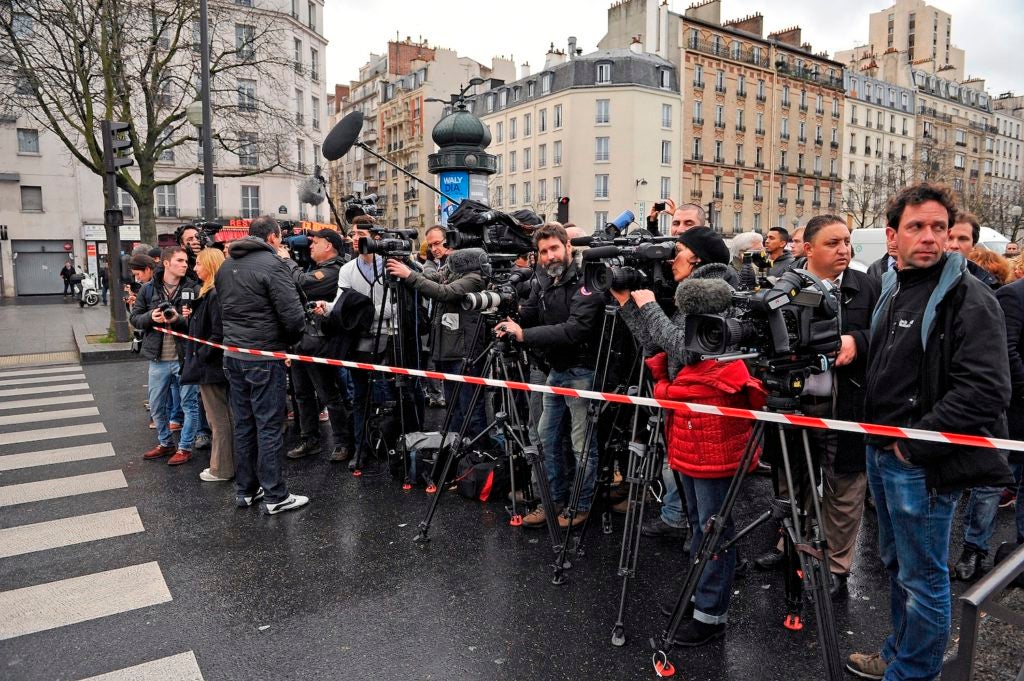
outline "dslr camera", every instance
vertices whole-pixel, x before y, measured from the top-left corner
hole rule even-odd
[[[358,250],[360,255],[373,254],[380,255],[385,258],[396,258],[411,257],[414,248],[413,240],[419,235],[415,229],[389,229],[378,227],[370,227],[371,238],[359,239]]]

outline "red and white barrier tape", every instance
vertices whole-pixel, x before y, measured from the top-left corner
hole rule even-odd
[[[815,417],[712,406],[688,402],[632,396],[620,394],[500,380],[446,373],[324,358],[274,351],[253,350],[215,343],[160,327],[153,327],[161,332],[231,352],[364,370],[490,386],[579,398],[754,420],[813,428],[842,431],[895,438],[910,439],[969,446],[1024,451],[1024,441],[906,428]]]

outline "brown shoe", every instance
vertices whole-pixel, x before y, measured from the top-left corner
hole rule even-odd
[[[523,515],[522,524],[524,527],[535,528],[543,526],[546,521],[546,515],[542,505],[538,505],[534,510],[524,516]]]
[[[192,456],[192,452],[188,450],[184,450],[178,449],[168,461],[168,465],[174,466],[184,464],[191,460]]]
[[[144,453],[143,458],[145,460],[151,460],[160,458],[171,455],[175,452],[175,447],[172,445],[157,445],[156,447]]]
[[[589,511],[577,511],[573,518],[572,525],[574,527],[578,526],[585,522],[589,515]],[[558,516],[558,524],[560,528],[567,528],[569,525],[569,520],[567,515],[564,512]]]
[[[182,428],[182,424],[173,421],[169,423],[169,430],[174,431],[180,431]]]

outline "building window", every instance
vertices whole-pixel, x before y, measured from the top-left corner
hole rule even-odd
[[[320,100],[316,97],[311,97],[311,124],[313,129],[320,130]]]
[[[596,99],[595,124],[608,124],[610,121],[610,100],[606,99]]]
[[[495,187],[494,192],[493,205],[496,207],[501,207],[503,200],[503,187],[499,185],[500,186]]]
[[[716,74],[716,90],[720,92],[725,92],[725,74],[723,70],[718,70]]]
[[[500,143],[503,142],[503,122],[499,121],[495,123],[495,136],[496,142]]]
[[[509,128],[508,139],[511,141],[517,139],[517,119],[513,117],[509,119]]]
[[[671,129],[672,125],[672,104],[662,104],[662,127],[666,129]]]
[[[594,213],[595,217],[595,231],[599,230],[603,230],[607,227],[608,223],[608,211],[597,211]]]
[[[199,184],[199,212],[201,216],[206,216],[205,201],[205,183],[201,182]],[[214,217],[219,215],[219,209],[218,188],[215,182],[213,188],[213,197],[214,199],[213,212]]]
[[[513,151],[509,151],[509,172],[512,173],[516,172],[516,151],[512,150]]]
[[[667,165],[671,164],[671,141],[663,140],[661,143],[661,165]]]
[[[496,174],[501,174],[503,167],[503,155],[499,153],[496,157]]]
[[[555,141],[553,147],[553,166],[560,166],[562,162],[562,141]]]
[[[297,38],[293,38],[293,49],[294,69],[296,72],[301,74],[303,69],[302,67],[303,61],[302,57],[303,53],[303,44],[301,40]]]
[[[546,161],[546,144],[542,144],[538,146],[538,168],[545,168],[547,164]]]
[[[164,185],[156,188],[155,194],[156,198],[157,217],[176,217],[178,213],[177,209],[176,190],[176,186],[172,185]]]
[[[311,61],[310,62],[310,75],[313,82],[319,82],[319,53],[317,49],[311,47],[310,52]]]
[[[532,149],[528,147],[524,149],[522,154],[523,158],[523,170],[527,171],[531,169],[532,162],[531,153]]]
[[[609,174],[597,174],[595,177],[595,190],[594,197],[597,199],[608,199]]]
[[[19,128],[17,131],[18,154],[39,154],[39,139],[38,130],[34,129],[27,129]]]
[[[528,204],[532,201],[531,192],[531,182],[523,182],[523,203]]]
[[[694,123],[699,125],[703,123],[702,105],[702,101],[696,99],[693,106],[693,115]]]
[[[42,193],[42,188],[39,186],[20,186],[21,202],[21,212],[43,212]]]
[[[562,186],[561,177],[559,176],[553,178],[553,195],[556,199],[562,196]]]
[[[693,160],[702,160],[702,151],[701,138],[696,136],[693,140]]]
[[[595,162],[607,162],[609,159],[609,137],[595,137]]]
[[[517,204],[516,193],[517,195],[516,188],[516,184],[510,184],[509,187],[508,198],[509,196],[509,205],[513,206]]]
[[[240,132],[238,135],[239,138],[238,155],[240,165],[250,167],[254,167],[258,165],[258,160],[257,143],[258,137],[256,132]]]
[[[540,179],[538,183],[537,199],[539,203],[543,203],[547,201],[547,183],[546,179]]]
[[[662,176],[660,179],[659,198],[663,200],[671,198],[671,178]]]
[[[541,109],[538,113],[538,132],[542,133],[546,132],[547,128],[547,109]]]
[[[241,216],[244,218],[254,218],[260,216],[260,187],[252,185],[241,185]]]
[[[524,137],[529,137],[532,133],[532,117],[530,113],[525,113],[523,116],[523,133]]]
[[[297,164],[297,169],[301,172],[305,172],[305,147],[304,140],[300,139],[297,142],[297,158],[296,156]]]
[[[256,91],[257,84],[255,80],[245,79],[240,79],[237,81],[238,95],[238,107],[240,111],[247,112],[255,112],[257,108]]]
[[[311,2],[307,3],[308,9],[308,27],[315,32],[317,29],[317,24],[316,7],[314,3]]]
[[[694,67],[694,78],[693,85],[696,87],[703,87],[704,83],[703,76],[703,66],[700,64],[696,64]]]
[[[530,81],[527,85],[527,97],[531,97],[535,96],[536,92],[536,81]]]
[[[546,94],[550,92],[552,87],[553,75],[549,73],[547,74],[543,74],[540,81],[541,85],[541,94]]]
[[[562,105],[560,104],[554,105],[553,124],[554,129],[560,129],[562,126]]]
[[[611,63],[604,62],[597,64],[597,69],[596,84],[607,84],[611,83]]]
[[[664,68],[659,70],[659,84],[662,89],[671,89],[671,72],[667,69]]]
[[[251,25],[241,24],[235,24],[235,47],[237,55],[240,59],[251,59],[254,55],[254,49],[253,44],[255,39],[256,31],[255,27]]]

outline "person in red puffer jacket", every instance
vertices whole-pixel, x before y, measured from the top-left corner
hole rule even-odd
[[[754,409],[762,407],[765,393],[741,361],[721,363],[702,360],[685,349],[686,314],[727,312],[731,304],[731,287],[724,281],[731,255],[720,236],[708,228],[694,227],[680,234],[672,267],[673,279],[679,283],[675,297],[676,309],[671,319],[659,306],[650,291],[610,291],[620,305],[619,315],[644,348],[655,383],[653,396],[723,406]],[[678,472],[690,525],[693,530],[690,552],[695,555],[703,539],[703,529],[709,517],[719,512],[751,431],[751,422],[739,419],[677,411],[666,414],[666,437],[670,468]],[[716,560],[709,561],[702,573],[692,603],[692,616],[678,628],[673,645],[688,647],[702,645],[724,635],[736,562],[736,547],[716,553]],[[731,517],[725,519],[721,542],[728,542],[736,533]]]

